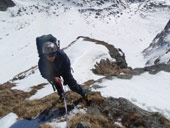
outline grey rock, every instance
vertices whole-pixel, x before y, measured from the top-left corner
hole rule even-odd
[[[11,0],[0,0],[0,11],[6,11],[8,7],[14,7],[15,5],[15,3]]]
[[[127,74],[121,74],[117,76],[117,78],[124,79],[131,79],[133,76],[133,74],[129,73]]]
[[[83,123],[85,122],[80,121],[82,122],[77,123],[74,128],[90,128]]]
[[[102,114],[99,109],[98,106],[94,105],[93,105],[89,107],[88,106],[87,112],[88,114],[97,115],[102,115]]]

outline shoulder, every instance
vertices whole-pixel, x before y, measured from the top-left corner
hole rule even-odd
[[[61,49],[60,49],[56,52],[61,55],[65,55],[66,53]]]
[[[68,58],[66,54],[63,50],[59,49],[57,52],[57,55],[61,57],[63,57],[66,58],[64,57]]]
[[[64,51],[60,49],[60,50],[57,51],[56,59],[58,60],[58,59],[63,61],[67,63],[70,63],[69,57],[67,55]]]

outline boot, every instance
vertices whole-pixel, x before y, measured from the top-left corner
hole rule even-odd
[[[62,103],[64,100],[64,99],[61,95],[58,100],[58,103]]]
[[[83,98],[86,102],[89,106],[90,105],[92,101],[89,95],[88,96],[86,92],[83,97]]]

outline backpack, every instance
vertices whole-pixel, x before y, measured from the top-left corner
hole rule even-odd
[[[44,43],[50,41],[48,42],[52,42],[56,44],[58,50],[60,47],[60,41],[55,38],[52,34],[47,34],[49,35],[43,35],[39,37],[36,38],[37,52],[38,50],[39,57],[43,57],[44,55],[42,49],[42,48],[44,44]]]

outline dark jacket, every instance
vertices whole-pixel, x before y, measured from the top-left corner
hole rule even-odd
[[[54,77],[58,77],[63,75],[67,72],[70,71],[70,61],[66,54],[65,55],[64,51],[60,50],[58,50],[55,56],[55,58],[54,62],[52,62],[48,61],[46,57],[45,56],[40,58],[38,65],[39,67],[40,72],[42,76],[43,77],[49,80],[53,80]]]
[[[39,69],[42,76],[43,77],[49,81],[50,83],[54,81],[54,77],[61,77],[59,76],[63,77],[64,81],[64,84],[69,84],[67,85],[71,88],[70,89],[80,94],[81,95],[83,95],[84,92],[80,86],[81,85],[78,85],[76,81],[73,77],[71,73],[71,66],[70,61],[68,57],[64,52],[63,50],[58,50],[55,56],[55,58],[54,62],[52,62],[48,61],[46,57],[45,56],[40,58],[39,62],[38,63]]]

